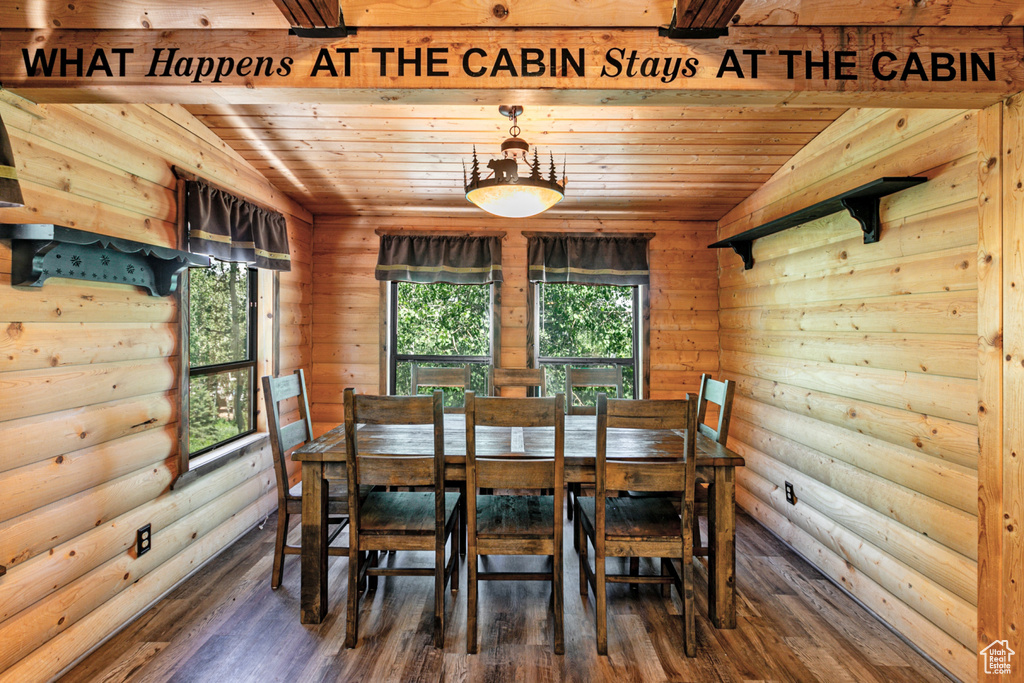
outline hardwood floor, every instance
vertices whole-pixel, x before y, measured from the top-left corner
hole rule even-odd
[[[344,649],[347,558],[330,558],[330,614],[320,626],[299,624],[299,561],[288,557],[281,589],[270,591],[274,520],[252,531],[67,674],[61,681],[210,681],[218,683],[241,681],[610,681],[620,682],[689,681],[948,681],[944,675],[744,513],[737,529],[738,629],[717,631],[707,620],[706,571],[697,569],[697,658],[684,657],[677,597],[662,599],[658,586],[643,586],[633,594],[625,584],[609,586],[608,657],[595,653],[594,597],[580,598],[576,554],[572,551],[571,526],[566,525],[565,655],[553,655],[549,587],[541,583],[484,582],[480,596],[480,655],[465,654],[465,568],[460,592],[446,600],[445,649],[432,647],[431,579],[415,577],[380,578],[379,587],[362,602],[358,647]],[[486,560],[495,570],[507,561],[497,557]],[[298,526],[291,529],[291,541],[298,542]],[[399,561],[415,560],[407,552]]]

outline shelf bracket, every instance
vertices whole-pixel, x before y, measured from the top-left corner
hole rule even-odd
[[[730,242],[729,245],[742,260],[745,270],[749,270],[753,267],[752,244],[752,240],[743,240]]]
[[[12,258],[11,269],[11,285],[41,287],[49,277],[59,277],[131,285],[144,288],[153,296],[166,296],[176,291],[180,273],[187,267],[209,266],[209,257],[188,252],[112,237],[52,224],[0,224],[0,239],[11,239]]]
[[[860,225],[864,235],[864,244],[877,243],[880,239],[880,231],[881,227],[879,214],[880,208],[880,197],[849,197],[841,200],[841,204]]]

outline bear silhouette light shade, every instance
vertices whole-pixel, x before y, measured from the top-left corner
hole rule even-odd
[[[502,158],[490,160],[486,165],[493,173],[485,178],[481,178],[480,164],[474,147],[471,169],[468,176],[464,165],[464,183],[467,199],[480,208],[496,216],[514,218],[523,218],[538,214],[552,207],[564,197],[565,178],[564,165],[561,183],[558,181],[553,156],[549,155],[549,167],[547,179],[542,173],[536,149],[531,163],[528,158],[529,144],[519,136],[520,130],[516,120],[524,109],[518,105],[502,105],[498,111],[511,121],[510,137],[501,144]]]

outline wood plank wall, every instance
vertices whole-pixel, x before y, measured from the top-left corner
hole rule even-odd
[[[654,232],[650,246],[651,268],[651,396],[664,398],[680,396],[697,388],[701,372],[717,372],[718,312],[716,260],[705,247],[714,241],[715,223],[606,220],[565,221],[537,218],[520,221],[496,219],[481,212],[477,217],[452,219],[331,216],[316,216],[313,237],[313,334],[312,410],[318,434],[342,422],[341,390],[351,385],[361,392],[379,393],[379,283],[373,278],[379,244],[375,229],[414,230],[475,230],[483,228],[504,231],[503,256],[501,363],[508,368],[527,366],[527,329],[526,239],[521,235],[522,230],[567,231]]]
[[[719,237],[726,237],[881,176],[926,176],[929,182],[883,200],[881,243],[864,246],[858,224],[843,212],[755,242],[753,270],[745,271],[736,254],[720,254],[721,370],[738,383],[729,444],[748,459],[737,477],[739,504],[963,681],[976,679],[978,543],[977,469],[978,465],[978,111],[850,110],[719,223]],[[782,488],[787,480],[795,486],[797,505],[787,504]]]
[[[0,561],[8,570],[0,580],[0,679],[26,681],[52,678],[277,507],[269,446],[172,492],[168,488],[177,471],[179,313],[172,297],[153,297],[134,287],[60,279],[48,281],[43,288],[12,288],[10,243],[0,243]],[[170,166],[179,165],[286,213],[297,268],[281,278],[282,323],[280,364],[284,372],[308,363],[310,307],[310,215],[278,192],[183,108],[170,105],[36,105],[0,92],[0,113],[10,132],[27,208],[0,210],[0,222],[50,222],[164,246],[178,246],[176,183]],[[138,559],[134,551],[136,528],[152,524],[152,551]]]

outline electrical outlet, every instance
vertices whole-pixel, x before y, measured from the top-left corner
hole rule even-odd
[[[146,524],[146,525],[138,529],[137,532],[136,546],[137,556],[143,555],[151,549],[151,524]]]
[[[794,487],[790,482],[786,481],[784,485],[785,487],[785,493],[787,502],[792,505],[796,505],[796,498],[794,492]]]

